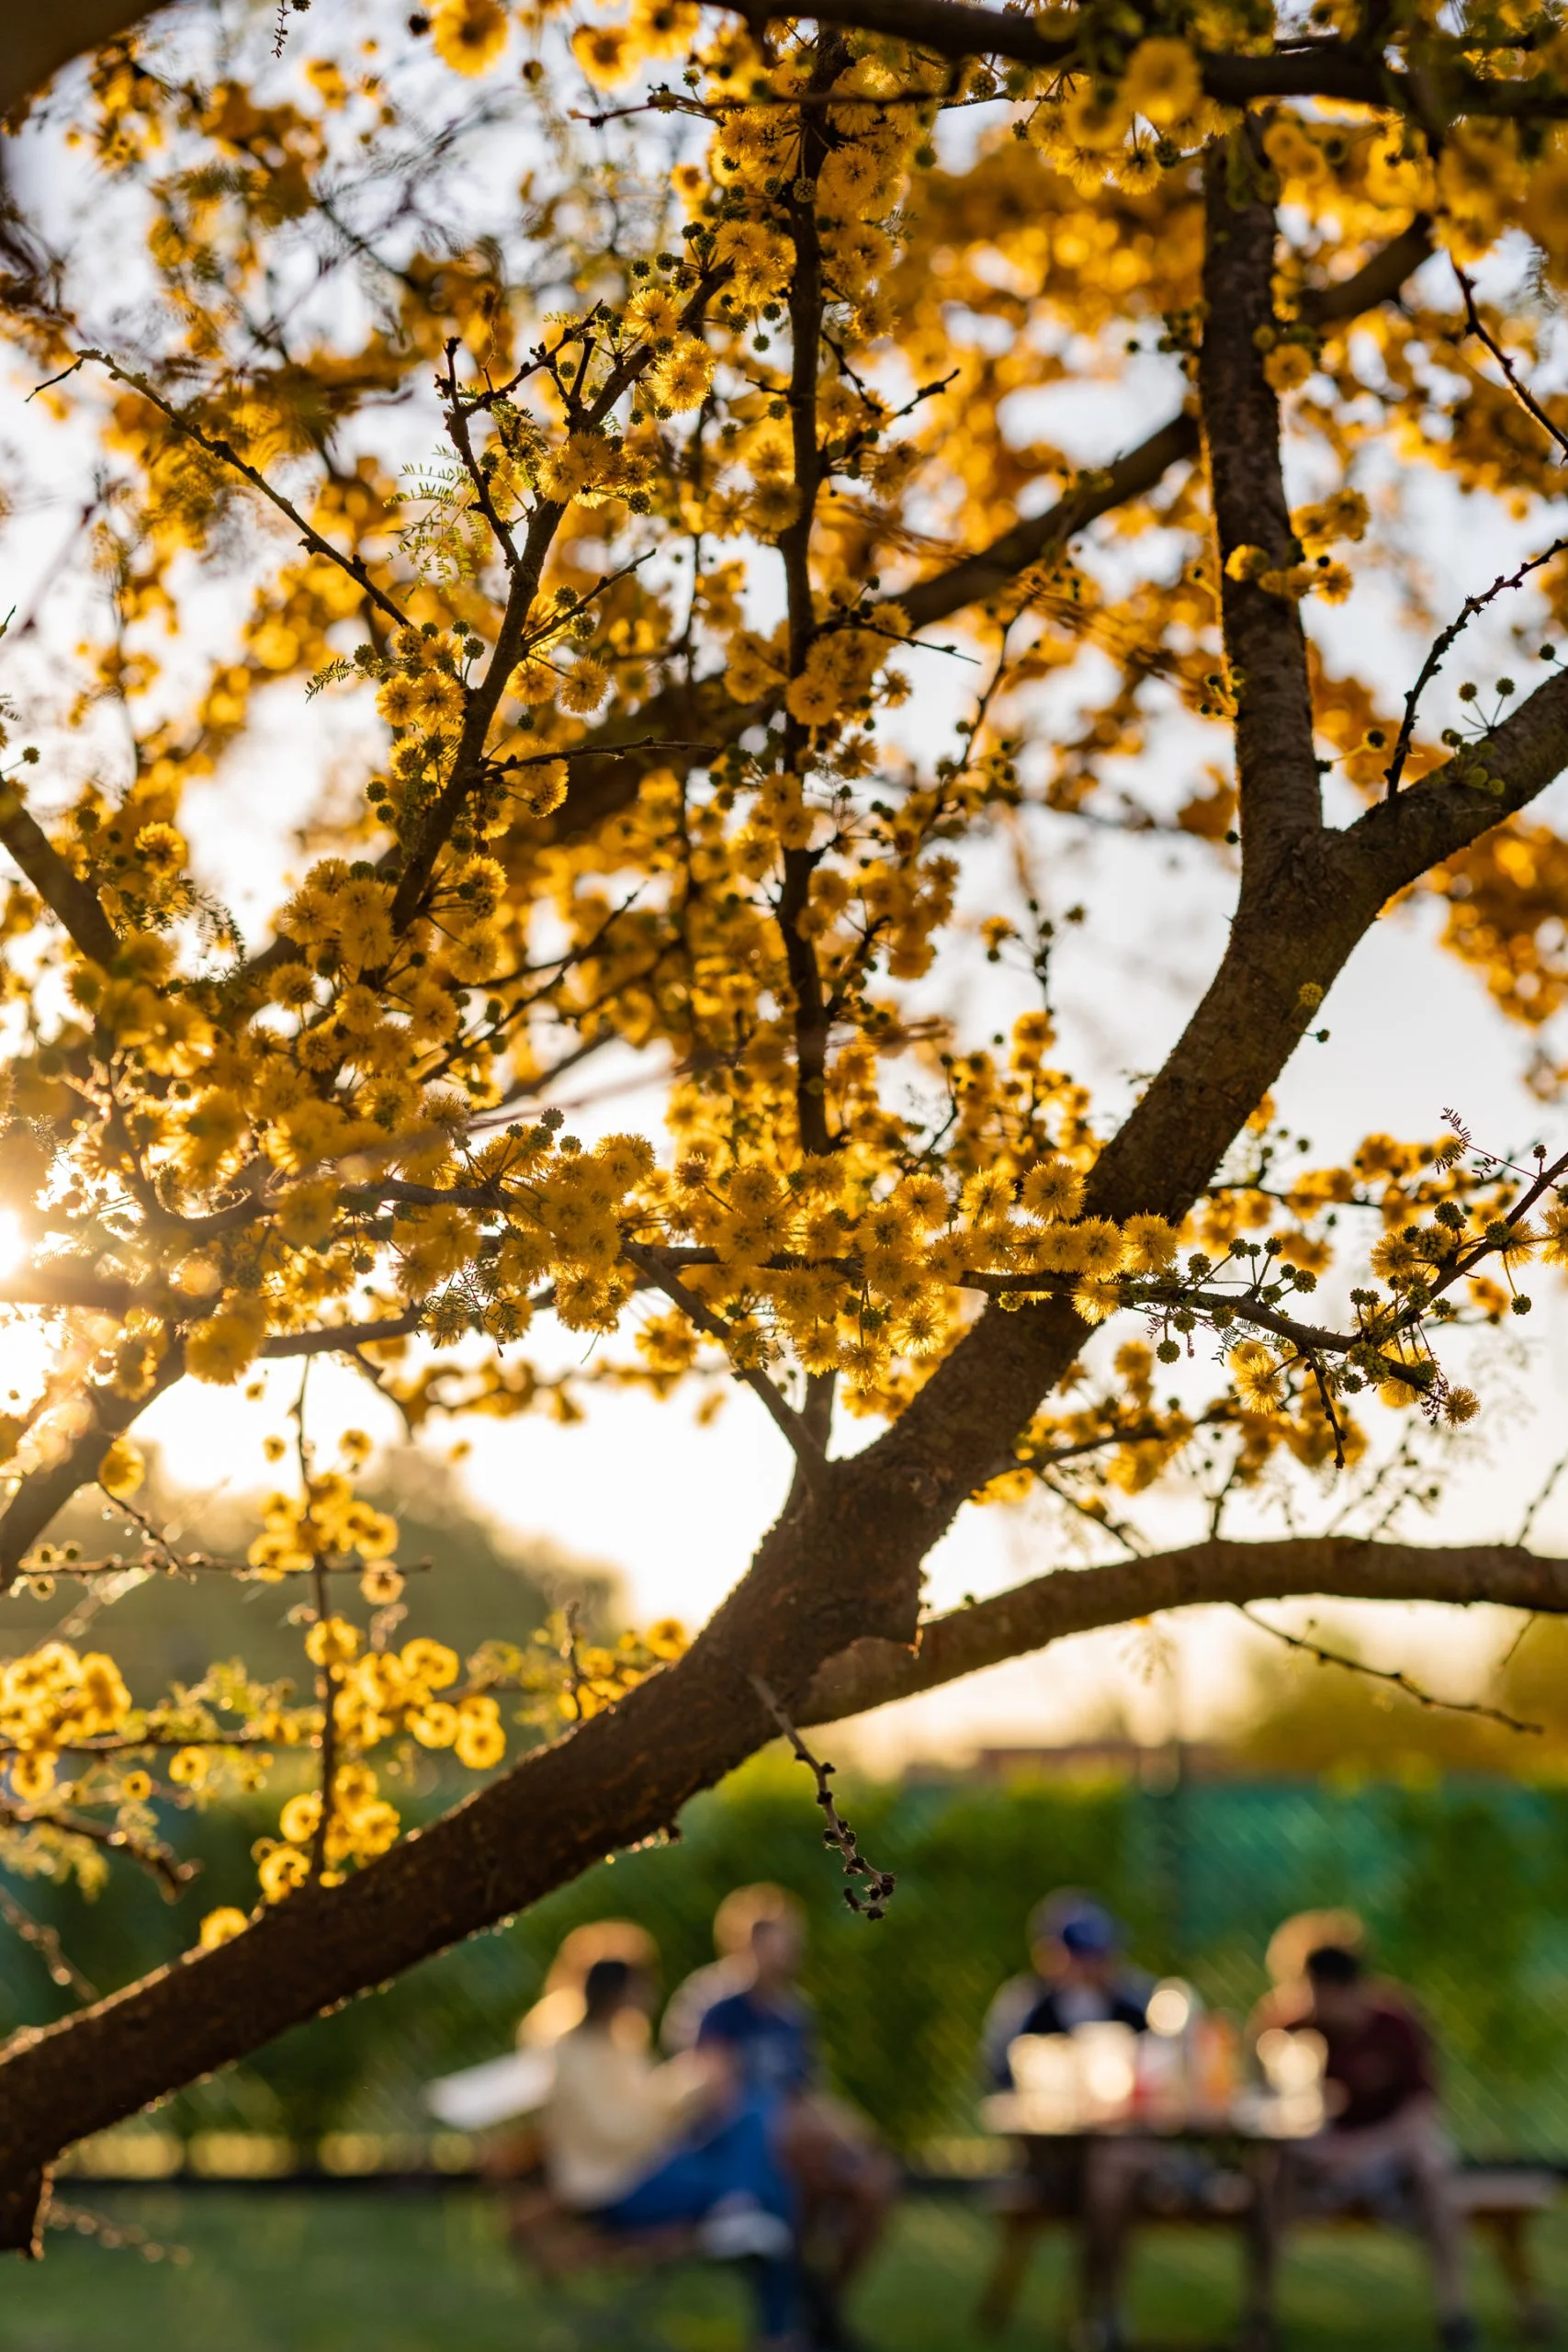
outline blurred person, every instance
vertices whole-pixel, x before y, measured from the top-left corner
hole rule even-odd
[[[547,2175],[558,2201],[614,2236],[693,2229],[700,2250],[716,2259],[747,2259],[756,2283],[763,2344],[780,2352],[798,2346],[799,2276],[795,2246],[795,2199],[778,2149],[778,2100],[747,2093],[721,2049],[698,2049],[659,2064],[649,2050],[652,1984],[648,1973],[620,1957],[597,1958],[585,1972],[582,2017],[555,2045],[555,2080],[541,2120]]]
[[[1033,1908],[1027,1926],[1032,1971],[1008,1981],[994,1997],[981,2033],[981,2064],[989,2086],[1002,2091],[1014,2087],[1009,2052],[1012,2041],[1025,2035],[1066,2033],[1085,2023],[1119,2022],[1140,2033],[1147,2028],[1147,2001],[1154,1980],[1123,1962],[1119,1927],[1104,1906],[1077,1889],[1058,1889]]]
[[[425,2086],[425,2102],[447,2128],[488,2135],[481,2163],[487,2177],[499,2182],[526,2180],[539,2172],[542,2159],[536,2120],[547,2100],[554,2075],[555,2050],[563,2036],[581,2021],[584,2011],[583,1985],[588,1970],[600,1959],[615,1957],[651,1975],[657,1961],[656,1948],[647,1930],[630,1920],[611,1917],[584,1924],[567,1934],[547,1975],[540,1996],[517,2024],[513,2054],[459,2071]],[[517,2211],[531,2210],[525,2199]]]
[[[1271,1988],[1254,2010],[1250,2024],[1254,2034],[1269,2024],[1292,2025],[1311,2007],[1311,1989],[1307,1975],[1307,1960],[1315,1950],[1333,1946],[1364,1956],[1367,1936],[1360,1916],[1346,1907],[1309,1909],[1287,1917],[1273,1932],[1266,1951],[1265,1964]]]
[[[1104,1906],[1077,1889],[1065,1888],[1045,1898],[1030,1916],[1028,1929],[1032,1972],[1009,1981],[994,1997],[981,2033],[981,2064],[991,2086],[1012,2090],[1011,2044],[1025,2036],[1066,2034],[1086,2024],[1117,2023],[1138,2034],[1146,2030],[1153,1980],[1123,1961],[1120,1926]],[[1155,2143],[1133,2135],[1113,2139],[1086,2136],[1026,2141],[1026,2159],[1043,2201],[1077,2222],[1080,2318],[1077,2340],[1087,2352],[1114,2352],[1123,2340],[1120,2315],[1128,2232],[1140,2192],[1159,2169],[1165,2154]]]
[[[749,2089],[783,2095],[804,2092],[811,2084],[818,2069],[814,2019],[796,1981],[805,1957],[805,1916],[802,1905],[788,1895],[754,1907],[744,1952],[731,1962],[730,1987],[705,2005],[697,2025],[695,2047],[724,2047]]]
[[[786,1916],[797,1902],[785,1889],[771,1883],[757,1883],[734,1889],[720,1902],[712,1922],[716,1959],[690,1973],[671,1996],[660,2027],[660,2041],[671,2055],[695,2045],[704,2015],[720,1999],[745,1988],[751,1974],[751,1939],[753,1927],[761,1920]]]
[[[665,2045],[723,2052],[748,2094],[782,2102],[780,2152],[799,2192],[816,2343],[826,2348],[849,2343],[840,2301],[881,2239],[897,2192],[897,2170],[863,2117],[822,2086],[814,2017],[797,1984],[805,1951],[805,1911],[796,1898],[774,1885],[739,1889],[722,1904],[714,1922],[718,1962],[687,1981],[671,1999],[664,2028]]]
[[[1453,2193],[1454,2158],[1441,2118],[1431,2044],[1409,1998],[1399,1987],[1369,1978],[1361,1953],[1346,1943],[1326,1942],[1304,1953],[1299,1978],[1281,1981],[1255,2012],[1254,2026],[1314,2032],[1323,2041],[1325,2123],[1318,2136],[1281,2149],[1272,2180],[1263,2184],[1270,2222],[1258,2239],[1262,2272],[1253,2300],[1253,2340],[1268,2340],[1272,2301],[1272,2267],[1280,2229],[1293,2217],[1363,2204],[1415,2227],[1426,2245],[1432,2272],[1440,2340],[1449,2352],[1466,2352],[1480,2340],[1469,2306],[1462,2260],[1463,2231]]]
[[[658,1951],[651,1935],[641,1925],[628,1919],[614,1917],[588,1922],[567,1932],[547,1972],[538,1998],[518,2024],[516,2038],[520,2049],[550,2050],[583,2018],[585,2007],[584,1986],[589,1970],[601,1959],[622,1959],[637,1973],[650,1980],[658,1973]]]

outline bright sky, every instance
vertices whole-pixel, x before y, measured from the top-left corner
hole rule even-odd
[[[636,1617],[672,1612],[698,1623],[734,1582],[785,1494],[788,1463],[783,1442],[750,1395],[734,1388],[716,1424],[698,1429],[689,1401],[661,1405],[641,1393],[594,1392],[586,1421],[565,1430],[540,1416],[466,1424],[464,1476],[477,1503],[504,1525],[620,1568]],[[1477,1134],[1502,1148],[1557,1137],[1562,1120],[1540,1126],[1516,1080],[1523,1040],[1505,1033],[1472,982],[1423,937],[1424,922],[1399,915],[1367,942],[1326,1007],[1329,1043],[1303,1048],[1277,1096],[1283,1114],[1314,1140],[1314,1161],[1378,1125],[1403,1135],[1436,1132],[1443,1103],[1457,1101]],[[1115,1632],[1077,1640],[886,1712],[861,1727],[853,1743],[867,1760],[890,1770],[919,1753],[1072,1738],[1120,1710],[1138,1737],[1160,1739],[1170,1727],[1170,1686],[1145,1680],[1135,1644]],[[1510,1536],[1562,1446],[1561,1408],[1568,1326],[1559,1294],[1537,1280],[1538,1315],[1485,1378],[1487,1435],[1455,1472],[1431,1541]],[[270,1478],[260,1447],[296,1394],[297,1369],[272,1367],[265,1404],[189,1383],[156,1406],[141,1426],[182,1481],[244,1487]],[[936,1609],[987,1595],[1048,1568],[1063,1556],[1043,1512],[970,1509],[930,1560],[929,1598]],[[1402,1610],[1346,1612],[1362,1624],[1378,1619],[1378,1653],[1425,1663],[1456,1696],[1472,1686],[1499,1645],[1484,1620]],[[1185,1728],[1191,1736],[1234,1694],[1237,1657],[1256,1641],[1234,1618],[1179,1620]],[[396,1444],[396,1417],[356,1374],[321,1363],[311,1372],[311,1421],[320,1441],[352,1424]],[[1540,1548],[1568,1550],[1568,1491],[1546,1505],[1534,1533]],[[1144,1525],[1160,1540],[1187,1541],[1201,1532],[1188,1510],[1147,1510]],[[551,1363],[581,1361],[581,1340],[539,1328],[535,1353]],[[1154,891],[1115,895],[1129,922],[1156,921]],[[1134,1012],[1131,991],[1095,1012],[1107,1028]],[[431,1442],[444,1453],[460,1432],[441,1429]],[[612,1105],[616,1125],[630,1121],[633,1104]],[[1139,859],[1162,855],[1151,843],[1136,844]]]
[[[586,1422],[564,1430],[542,1416],[438,1430],[429,1442],[444,1453],[459,1435],[469,1444],[464,1473],[477,1504],[509,1527],[620,1568],[635,1617],[673,1612],[698,1623],[736,1579],[784,1494],[788,1464],[782,1442],[751,1396],[734,1389],[716,1425],[698,1428],[691,1400],[661,1406],[642,1394],[594,1393]],[[1519,1080],[1529,1041],[1493,1014],[1478,984],[1434,948],[1431,910],[1394,914],[1367,941],[1324,1008],[1329,1042],[1303,1044],[1276,1096],[1281,1114],[1314,1143],[1309,1164],[1328,1162],[1373,1127],[1428,1137],[1454,1103],[1485,1146],[1517,1153],[1539,1139],[1561,1149],[1568,1117],[1533,1103]],[[1043,837],[1055,904],[1082,899],[1092,921],[1065,937],[1057,969],[1062,1063],[1095,1083],[1108,1115],[1173,1040],[1220,947],[1231,886],[1207,854],[1159,840],[1093,836],[1063,819]],[[888,1767],[921,1751],[1071,1737],[1112,1707],[1151,1739],[1170,1727],[1171,1687],[1145,1685],[1122,1633],[1088,1638],[888,1712],[856,1736],[863,1755]],[[1489,1403],[1483,1437],[1460,1456],[1434,1540],[1509,1536],[1558,1450],[1568,1315],[1543,1276],[1532,1323],[1481,1346],[1475,1377]],[[280,694],[218,782],[195,795],[191,830],[208,870],[256,927],[287,861],[289,830],[353,731],[323,701],[311,710]],[[264,1403],[188,1383],[149,1413],[141,1428],[182,1481],[242,1488],[270,1480],[260,1442],[280,1425],[299,1373],[287,1365],[270,1373]],[[1063,1557],[1043,1512],[967,1510],[930,1562],[930,1601],[939,1609],[1043,1571]],[[1045,392],[1017,429],[1046,430],[1090,465],[1134,443],[1177,405],[1170,368],[1141,359],[1121,385]],[[1443,611],[1493,576],[1517,534],[1502,514],[1438,497],[1427,530]],[[1475,1677],[1497,1644],[1475,1618],[1458,1630],[1401,1611],[1384,1634],[1406,1662],[1418,1653],[1456,1687]],[[311,1374],[311,1421],[319,1442],[355,1423],[389,1445],[400,1442],[394,1414],[355,1373],[322,1363]],[[1240,1633],[1188,1620],[1180,1679],[1189,1733],[1234,1690]],[[1330,632],[1404,684],[1416,663],[1375,587]],[[933,658],[905,718],[928,748],[956,714],[968,676]],[[568,1082],[562,1095],[579,1133],[658,1123],[658,1094],[647,1089],[579,1105]],[[67,466],[18,542],[40,578],[57,548],[73,479]],[[971,923],[1000,901],[1000,854],[980,854],[966,871],[964,914]],[[529,1344],[547,1370],[581,1361],[584,1342],[542,1321]],[[972,1025],[989,1029],[1016,1008],[976,960]],[[1201,1531],[1189,1510],[1145,1510],[1145,1529],[1158,1541],[1184,1541]],[[1568,1490],[1540,1515],[1536,1541],[1568,1550]],[[6,438],[22,431],[21,383],[6,397]],[[21,1372],[0,1352],[0,1387]]]

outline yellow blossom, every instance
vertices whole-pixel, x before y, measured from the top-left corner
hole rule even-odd
[[[235,1906],[220,1906],[206,1914],[201,1922],[198,1941],[201,1951],[212,1951],[244,1932],[249,1924],[246,1915]]]
[[[484,74],[495,63],[506,43],[508,29],[507,16],[499,0],[437,0],[432,15],[432,33],[434,48],[445,62],[459,73],[469,76]]]
[[[1185,40],[1158,37],[1143,40],[1134,51],[1121,85],[1122,97],[1129,107],[1161,130],[1191,115],[1203,95],[1197,60]]]

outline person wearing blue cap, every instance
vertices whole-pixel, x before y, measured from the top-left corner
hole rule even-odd
[[[999,2091],[1013,2088],[1009,2051],[1020,2036],[1066,2033],[1084,2024],[1112,2021],[1142,2033],[1147,2023],[1147,2002],[1153,1980],[1122,1961],[1119,1926],[1102,1905],[1077,1889],[1059,1889],[1034,1907],[1028,1920],[1032,1971],[1009,1981],[993,1999],[981,2037],[982,2066],[989,2086]]]
[[[1059,1889],[1034,1907],[1028,1927],[1032,1972],[1009,1981],[994,1998],[982,2032],[981,2061],[989,2086],[1003,2092],[1014,2088],[1010,2050],[1020,2037],[1068,2034],[1083,2026],[1114,2022],[1139,2033],[1145,2031],[1153,1980],[1123,1961],[1119,1924],[1103,1905],[1077,1889]],[[1089,2352],[1115,2352],[1122,2341],[1119,2314],[1127,2233],[1140,2187],[1160,2161],[1157,2150],[1143,2138],[1126,2137],[1114,2142],[1070,2136],[1026,2143],[1028,2169],[1041,2205],[1077,2221],[1081,2319],[1075,2341]]]

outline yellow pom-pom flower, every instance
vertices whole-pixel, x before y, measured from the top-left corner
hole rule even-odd
[[[199,1948],[203,1951],[211,1951],[231,1940],[245,1930],[249,1923],[246,1915],[236,1906],[220,1906],[207,1914],[202,1921],[199,1932]]]
[[[454,70],[469,77],[483,74],[495,63],[506,43],[508,33],[507,15],[496,0],[441,0],[431,19],[434,44],[440,58]]]

